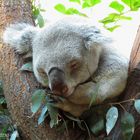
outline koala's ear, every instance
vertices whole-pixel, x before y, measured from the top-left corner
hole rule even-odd
[[[94,26],[87,26],[81,29],[81,31],[82,35],[84,39],[85,46],[87,49],[91,49],[96,46],[102,46],[106,44],[111,42],[112,41],[111,38],[108,37],[102,34],[100,30]]]
[[[21,54],[31,52],[32,50],[32,46],[33,40],[37,32],[37,28],[28,24],[24,23],[20,23],[16,24],[13,24],[6,28],[6,29],[3,35],[3,41],[8,44],[12,47],[19,53]]]

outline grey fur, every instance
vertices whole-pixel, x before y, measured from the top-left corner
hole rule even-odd
[[[38,81],[45,86],[46,84],[47,75],[48,75],[49,83],[50,88],[52,88],[50,82],[49,72],[51,68],[56,67],[62,70],[65,74],[65,82],[68,87],[67,99],[60,102],[56,103],[56,107],[60,108],[65,111],[69,112],[75,116],[79,116],[87,109],[95,90],[99,87],[96,101],[94,104],[100,103],[109,98],[112,98],[119,95],[123,90],[125,88],[127,76],[128,64],[127,60],[118,53],[111,45],[111,40],[105,37],[96,27],[89,24],[88,20],[73,17],[60,20],[41,29],[36,28],[27,24],[18,24],[12,25],[5,30],[4,37],[4,42],[9,44],[19,52],[22,53],[26,53],[32,50],[33,54],[33,65],[34,73]],[[79,69],[72,76],[70,73],[70,69],[67,65],[71,60],[75,60],[79,61],[81,65]],[[95,82],[90,81],[85,83],[91,76]],[[39,71],[42,70],[47,74],[45,74]]]

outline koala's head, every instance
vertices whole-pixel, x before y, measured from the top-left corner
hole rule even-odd
[[[103,44],[104,37],[100,34],[99,30],[92,26],[80,25],[60,21],[49,26],[42,29],[37,29],[26,24],[27,27],[21,28],[22,26],[21,24],[12,26],[7,29],[4,34],[4,38],[5,42],[10,44],[17,49],[20,53],[32,51],[33,59],[33,67],[34,73],[36,77],[39,82],[46,86],[48,85],[47,80],[49,83],[49,87],[55,94],[66,97],[72,94],[75,89],[79,84],[83,83],[89,79],[91,75],[95,72],[97,68]],[[16,30],[16,37],[12,37]],[[12,38],[9,39],[10,35]],[[20,26],[20,28],[17,27]]]

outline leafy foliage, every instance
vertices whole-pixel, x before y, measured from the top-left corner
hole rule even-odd
[[[36,113],[40,107],[43,99],[45,98],[45,92],[46,91],[40,89],[36,90],[33,94],[32,98],[32,102],[31,111],[34,113]]]
[[[86,18],[87,15],[79,11],[75,8],[68,8],[68,9],[62,4],[58,4],[54,7],[58,12],[68,15],[72,15],[77,14],[75,15],[85,16]]]
[[[124,6],[118,2],[116,1],[112,1],[109,6],[114,9],[120,13],[123,12],[124,8]]]
[[[135,100],[134,106],[138,113],[140,114],[140,99],[136,99],[138,100]]]
[[[108,111],[106,115],[106,121],[107,119],[106,126],[106,130],[108,136],[109,134],[115,125],[118,118],[118,109],[115,107],[111,107]]]
[[[16,139],[18,136],[18,131],[16,129],[12,134],[10,138],[10,140],[16,140]]]
[[[124,140],[131,140],[134,132],[135,123],[133,115],[127,112],[125,112],[121,119],[121,126]]]
[[[36,25],[40,27],[41,29],[45,24],[45,22],[43,17],[41,13],[41,12],[45,12],[45,10],[40,7],[40,5],[37,6],[35,2],[36,2],[36,0],[32,0],[32,11],[33,17],[36,23]]]
[[[33,72],[33,67],[32,62],[29,62],[25,64],[19,69],[22,71],[26,71]]]

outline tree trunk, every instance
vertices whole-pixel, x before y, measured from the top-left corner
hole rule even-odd
[[[56,129],[50,129],[49,125],[47,122],[42,125],[37,126],[37,123],[38,115],[34,115],[36,116],[32,118],[28,117],[32,115],[30,107],[31,101],[31,95],[35,89],[39,88],[39,85],[36,80],[32,73],[21,73],[19,70],[23,64],[23,62],[22,57],[21,57],[14,52],[10,47],[8,47],[2,43],[2,38],[0,41],[0,78],[3,82],[4,88],[4,92],[10,113],[13,120],[18,127],[18,129],[23,140],[64,140],[77,139],[77,138],[82,140],[84,137],[79,130],[74,129],[70,129],[69,134],[69,138],[67,132],[65,132],[62,134],[57,132]],[[31,1],[29,0],[1,0],[0,3],[0,36],[2,37],[3,32],[6,26],[12,23],[19,22],[25,22],[27,23],[34,24],[31,12]]]
[[[21,73],[19,70],[23,63],[22,58],[18,55],[9,47],[3,44],[1,38],[0,43],[0,78],[3,82],[4,88],[4,94],[6,98],[9,110],[11,114],[13,120],[18,127],[20,134],[24,140],[70,140],[70,139],[74,140],[76,139],[83,140],[87,137],[84,133],[77,129],[71,128],[68,136],[67,132],[62,133],[58,133],[56,129],[50,129],[48,122],[46,122],[41,125],[37,126],[37,121],[38,115],[34,115],[36,116],[32,118],[28,117],[31,116],[31,112],[30,108],[32,92],[40,86],[36,81],[32,73]],[[31,8],[31,4],[30,0],[1,0],[0,3],[0,35],[1,37],[6,26],[12,23],[17,22],[27,22],[31,24],[35,24],[32,19]],[[140,29],[134,44],[132,52],[130,64],[130,74],[124,96],[122,99],[128,99],[136,95],[140,90],[139,86],[140,84],[140,64],[139,66],[140,56]],[[139,117],[135,110],[132,108],[130,103],[124,105],[126,109],[133,113],[138,123]],[[118,131],[120,127],[118,123],[114,130],[109,137],[112,137],[117,134],[119,138],[122,134]],[[140,131],[139,128],[136,130]],[[94,140],[94,137],[91,138]],[[117,139],[115,140],[121,140]]]
[[[135,98],[136,99],[140,98],[140,25],[135,39],[131,53],[129,67],[129,75],[127,85],[121,97],[120,96],[120,101],[127,100]],[[139,140],[140,138],[140,116],[136,111],[134,107],[134,102],[127,102],[124,104],[123,105],[127,112],[131,113],[134,117],[135,121],[135,132],[133,136],[133,140]],[[118,119],[117,124],[112,132],[108,138],[115,140],[121,140],[123,139],[122,136],[120,122],[120,118],[123,117],[124,111],[125,110],[121,110],[119,114],[119,121]]]

